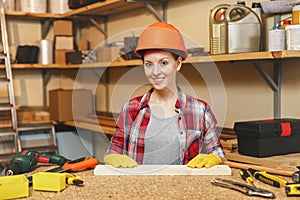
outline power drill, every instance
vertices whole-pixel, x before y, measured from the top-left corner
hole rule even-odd
[[[10,175],[14,175],[18,174],[25,173],[32,171],[35,166],[36,166],[38,162],[45,163],[53,164],[62,165],[67,161],[69,161],[67,159],[61,156],[45,154],[43,153],[39,153],[36,151],[22,150],[24,151],[19,152],[10,162],[6,167],[5,174],[6,176]]]
[[[20,152],[10,161],[10,162],[6,167],[5,174],[6,176],[19,174],[28,172],[33,170],[33,169],[38,162],[38,154],[36,151],[32,151],[24,150]]]

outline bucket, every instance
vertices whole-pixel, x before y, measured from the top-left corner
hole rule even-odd
[[[47,11],[47,1],[45,0],[20,0],[21,6],[21,11],[35,13],[46,13]]]

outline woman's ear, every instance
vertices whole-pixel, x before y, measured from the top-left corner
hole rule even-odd
[[[181,70],[183,60],[182,57],[178,57],[177,62],[178,63],[177,66],[176,70],[179,71],[180,71],[180,68]]]

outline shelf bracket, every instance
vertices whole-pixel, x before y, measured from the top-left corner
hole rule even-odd
[[[102,83],[104,85],[105,89],[106,105],[105,104],[106,108],[106,111],[109,111],[109,91],[110,75],[110,69],[108,68],[107,67],[103,73],[99,73],[95,70],[92,69],[94,75],[99,81],[99,83]]]
[[[273,114],[274,118],[280,118],[281,116],[281,62],[279,61],[274,61],[273,66],[273,79],[270,77],[268,73],[264,71],[262,67],[257,63],[252,63],[254,67],[273,91],[274,95],[273,97],[274,101],[274,109],[273,107],[274,112]]]
[[[46,69],[48,70],[42,70],[43,84],[43,107],[46,108],[47,108],[47,86],[50,80],[51,76],[51,72],[52,70],[50,69]]]
[[[167,19],[167,10],[168,0],[127,0],[125,1],[129,3],[132,2],[143,2],[148,10],[160,21],[162,22],[165,21],[166,23]],[[162,7],[163,14],[162,15],[156,11],[156,9],[149,3],[161,3]]]
[[[50,28],[53,23],[53,19],[45,19],[47,20],[42,20],[41,23],[42,39],[45,39],[47,35],[49,32]]]
[[[162,15],[156,11],[154,7],[149,3],[145,1],[144,3],[146,7],[158,20],[162,22],[165,21],[166,23],[167,19],[167,2],[165,1],[160,3],[162,4],[163,15]]]
[[[102,33],[104,34],[105,40],[108,38],[108,27],[107,29],[108,18],[107,16],[103,16],[104,22],[104,27],[101,26],[94,18],[90,17],[88,18],[91,23]]]

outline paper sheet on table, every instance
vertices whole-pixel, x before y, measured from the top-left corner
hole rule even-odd
[[[109,165],[97,165],[94,170],[94,175],[98,176],[99,175],[232,175],[231,170],[229,166],[227,165],[216,165],[210,168],[199,168],[201,169],[195,168],[190,168],[185,165],[139,165],[138,167],[132,168],[115,168]]]

